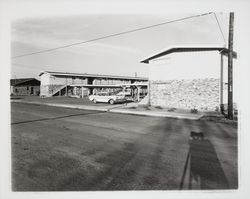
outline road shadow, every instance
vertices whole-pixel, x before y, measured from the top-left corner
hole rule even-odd
[[[16,122],[11,123],[11,125],[15,125],[19,124],[30,123],[42,121],[54,120],[66,118],[71,117],[78,116],[93,115],[95,114],[106,113],[102,111],[97,111],[99,112],[84,113],[74,114],[59,116],[55,117],[43,118],[39,119],[31,120]]]
[[[214,147],[210,141],[206,138],[202,132],[191,132],[189,144],[189,150],[186,161],[183,174],[181,180],[180,189],[187,189],[191,190],[200,189],[204,190],[219,189],[230,189],[228,182],[221,165]]]
[[[20,100],[24,98],[19,97],[12,97],[9,99],[14,100]]]

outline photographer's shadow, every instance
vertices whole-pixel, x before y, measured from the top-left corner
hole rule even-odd
[[[183,189],[183,185],[186,178],[187,182],[187,189],[201,189],[205,190],[214,189],[229,189],[229,185],[215,150],[214,147],[210,141],[203,136],[205,135],[201,132],[191,132],[189,144],[189,152],[187,158],[186,163],[183,174],[181,183],[180,188]]]

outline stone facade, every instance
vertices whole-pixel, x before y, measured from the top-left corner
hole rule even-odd
[[[170,107],[184,109],[197,109],[203,111],[213,111],[218,110],[219,106],[219,79],[211,78],[207,78],[205,79],[179,80],[155,81],[150,81],[150,105],[155,106]]]

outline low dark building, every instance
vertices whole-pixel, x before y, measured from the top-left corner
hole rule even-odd
[[[34,78],[22,78],[20,79],[11,79],[10,82],[10,91],[11,95],[39,95],[40,93],[40,81]]]

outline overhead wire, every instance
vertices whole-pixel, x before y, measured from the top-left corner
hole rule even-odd
[[[11,64],[19,66],[28,67],[33,67],[30,65],[23,64],[12,62],[11,62]]]
[[[61,49],[70,47],[87,43],[91,42],[105,39],[122,35],[139,31],[156,27],[161,26],[168,24],[185,20],[193,18],[200,17],[212,14],[212,12],[207,13],[201,14],[200,14],[182,18],[169,21],[152,25],[130,30],[104,36],[88,40],[80,42],[73,43],[61,46],[56,47],[43,50],[30,53],[18,55],[11,57],[13,59],[24,57],[32,55],[44,53],[54,51]]]
[[[223,32],[220,24],[216,14],[217,13],[213,12],[214,15],[218,26],[224,41],[224,45],[226,46],[226,42],[227,43]]]

